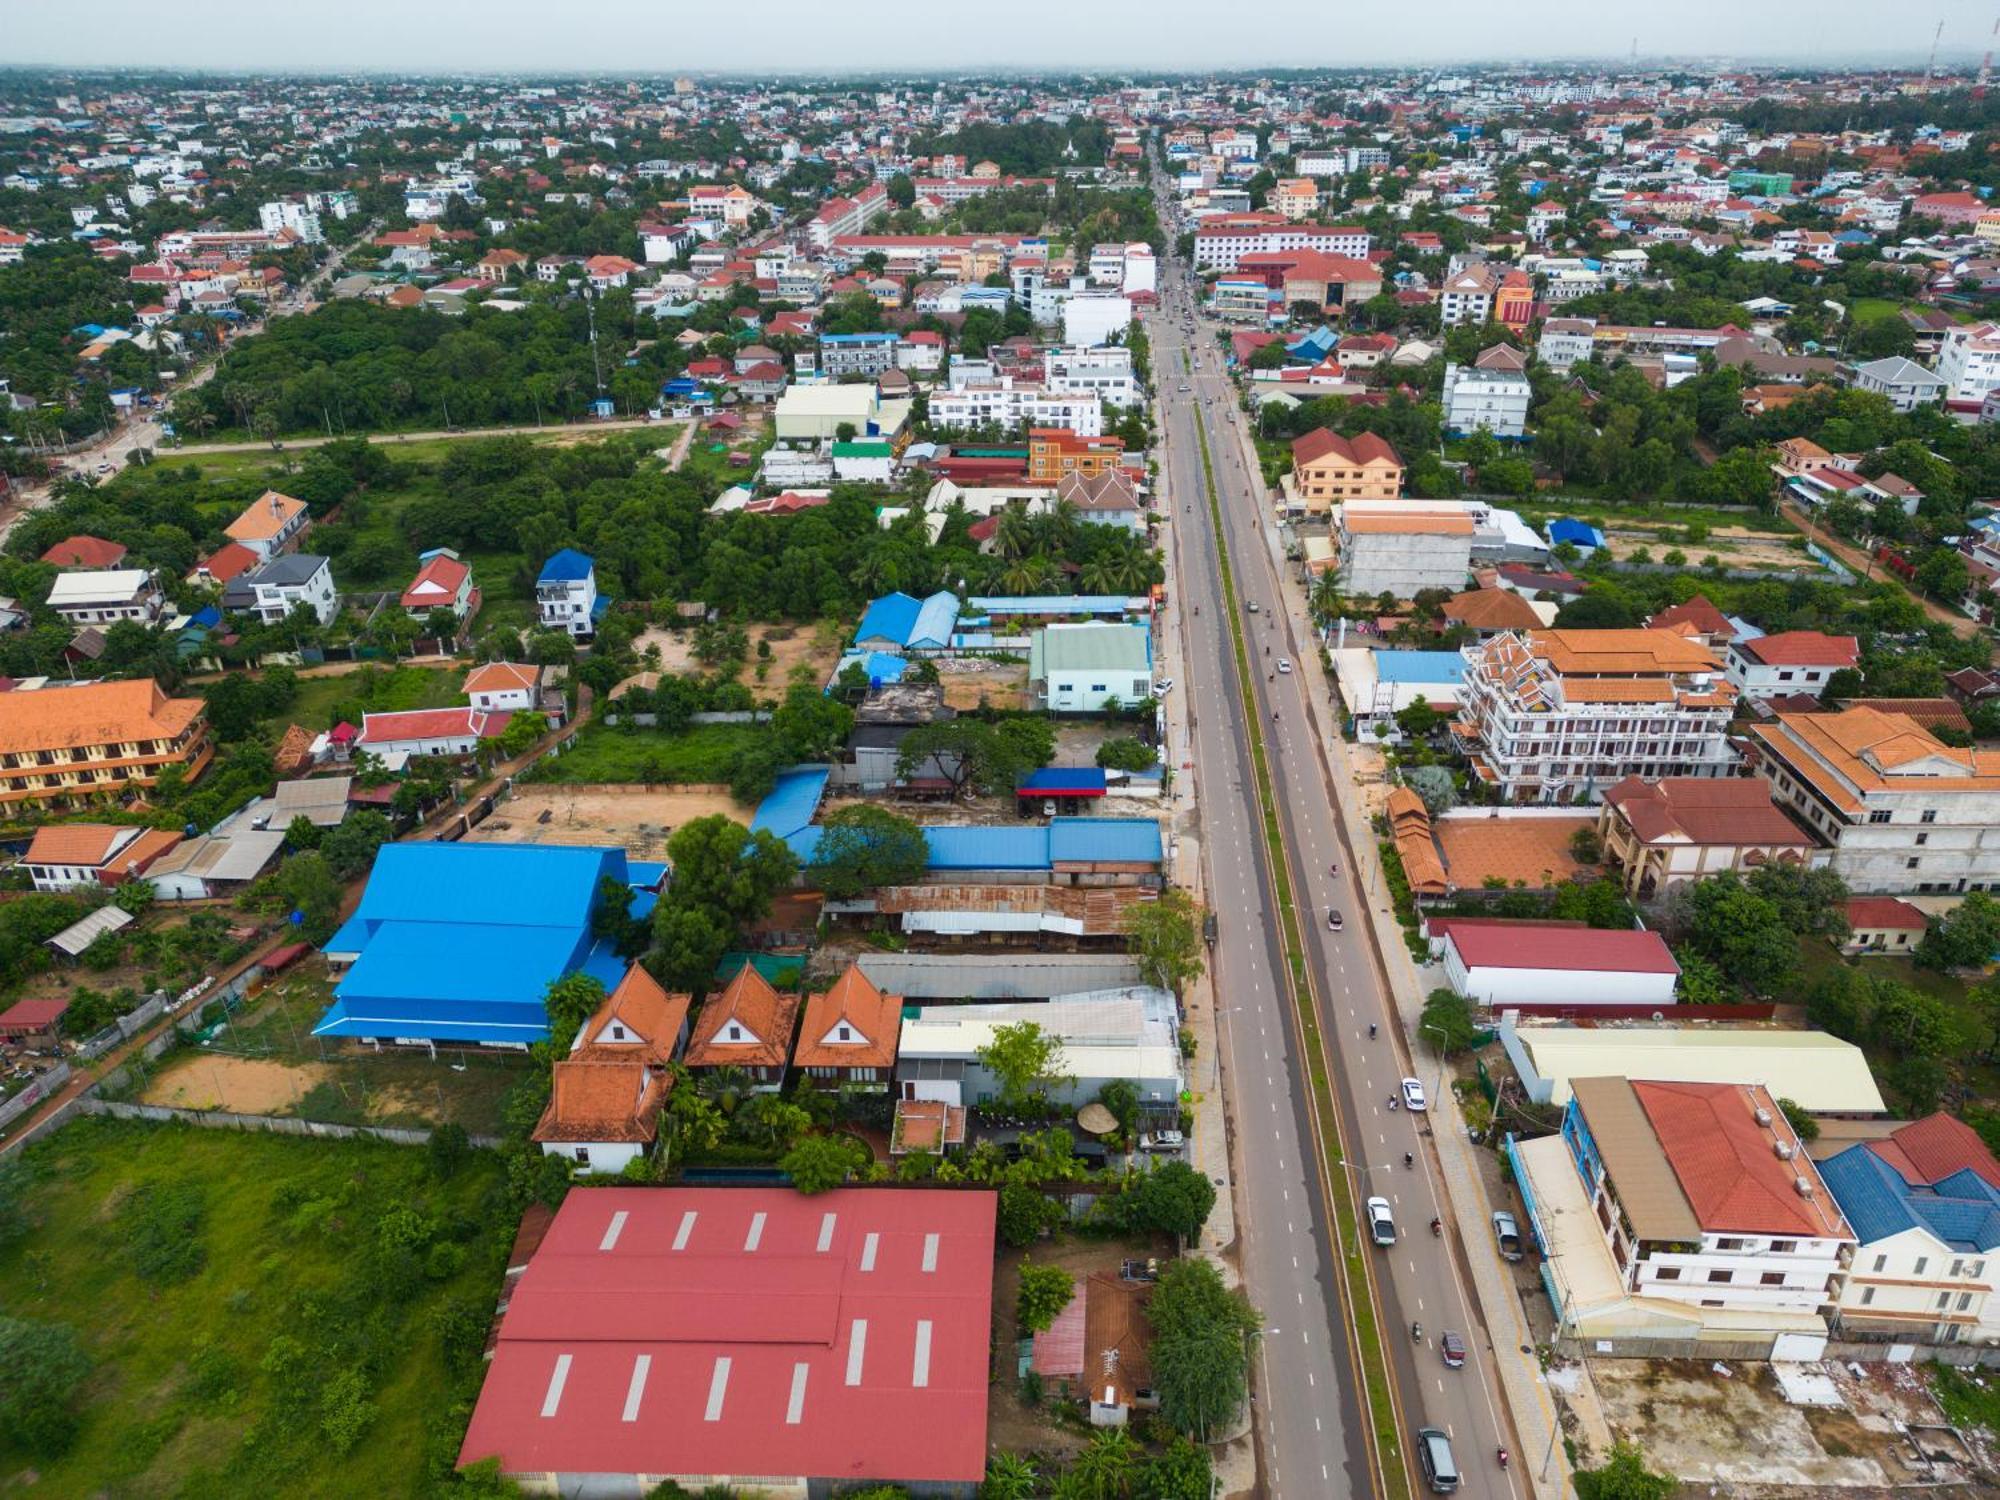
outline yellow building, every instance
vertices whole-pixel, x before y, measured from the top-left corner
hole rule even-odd
[[[149,678],[0,693],[0,805],[28,810],[60,810],[116,800],[154,783],[167,767],[183,767],[190,782],[206,767],[212,752],[202,699],[169,697]]]
[[[1350,439],[1322,427],[1293,441],[1293,481],[1298,498],[1311,510],[1322,511],[1328,506],[1350,499],[1400,499],[1406,470],[1398,453],[1388,441],[1373,433],[1360,433]]]
[[[1308,178],[1279,180],[1272,192],[1271,205],[1285,220],[1296,222],[1310,220],[1320,208],[1320,193],[1314,181]]]

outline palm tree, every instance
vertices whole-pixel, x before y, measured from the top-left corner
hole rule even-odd
[[[1046,550],[1065,554],[1075,543],[1081,523],[1079,513],[1074,503],[1065,499],[1058,499],[1048,508],[1040,519],[1039,531]]]
[[[1085,563],[1079,572],[1078,581],[1081,591],[1086,594],[1097,595],[1109,595],[1124,591],[1115,580],[1115,570],[1112,557],[1101,555]]]
[[[989,1460],[986,1475],[979,1492],[980,1500],[1033,1500],[1038,1493],[1039,1476],[1031,1461],[1017,1454],[1003,1452],[994,1454]]]
[[[1002,573],[999,580],[1002,591],[1015,596],[1034,594],[1041,591],[1045,573],[1044,563],[1038,558],[1021,558],[1011,563]]]
[[[1023,557],[1032,547],[1035,528],[1023,504],[1009,503],[1001,514],[993,537],[995,554],[1012,562]]]
[[[1311,601],[1314,613],[1322,620],[1331,620],[1339,618],[1345,613],[1346,603],[1340,589],[1338,574],[1333,569],[1320,574],[1313,587]]]
[[[1057,1493],[1066,1496],[1075,1496],[1077,1500],[1121,1500],[1128,1492],[1138,1458],[1137,1445],[1125,1427],[1113,1427],[1101,1430],[1075,1459]]]
[[[732,1064],[706,1071],[696,1084],[697,1094],[713,1103],[726,1116],[733,1115],[750,1089],[751,1079],[745,1070]]]

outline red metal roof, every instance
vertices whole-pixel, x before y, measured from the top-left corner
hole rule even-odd
[[[1573,971],[1630,972],[1679,974],[1679,968],[1665,942],[1656,931],[1631,929],[1588,929],[1529,922],[1447,920],[1431,923],[1433,931],[1441,928],[1468,968],[1538,969]]]
[[[71,1002],[69,997],[51,999],[22,999],[0,1014],[0,1035],[24,1035],[44,1030],[56,1023],[65,1012]]]
[[[1938,1112],[1897,1128],[1887,1140],[1868,1142],[1870,1148],[1892,1165],[1911,1183],[1934,1184],[1962,1170],[1970,1170],[1994,1187],[2000,1188],[2000,1163],[1973,1129],[1952,1115]]]
[[[605,1188],[572,1192],[513,1291],[460,1457],[465,1463],[498,1454],[507,1472],[804,1477],[840,1481],[977,1482],[985,1467],[995,1194],[933,1189],[844,1189],[808,1198],[786,1188]]]

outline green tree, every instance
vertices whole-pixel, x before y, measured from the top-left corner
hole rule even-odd
[[[259,884],[279,911],[299,914],[298,933],[306,941],[319,946],[332,936],[338,925],[343,888],[324,855],[314,851],[288,856],[274,873]]]
[[[837,809],[822,820],[820,837],[804,875],[830,899],[846,900],[882,886],[911,884],[922,879],[929,862],[929,845],[920,824],[873,803],[859,803]]]
[[[1179,992],[1203,973],[1204,965],[1200,910],[1191,896],[1180,887],[1167,887],[1156,900],[1131,906],[1126,917],[1126,938],[1146,983]]]
[[[473,1150],[468,1133],[463,1126],[454,1122],[447,1122],[434,1127],[426,1144],[426,1155],[429,1168],[433,1176],[442,1181],[452,1179],[471,1159]]]
[[[1140,1456],[1139,1446],[1125,1427],[1111,1427],[1097,1431],[1063,1476],[1056,1491],[1061,1500],[1124,1500],[1129,1494],[1132,1481]]]
[[[1720,968],[1708,958],[1683,944],[1674,955],[1680,967],[1678,986],[1681,1000],[1688,1005],[1712,1005],[1733,1003],[1737,997]]]
[[[1447,987],[1440,987],[1429,992],[1421,1017],[1419,1034],[1433,1050],[1447,1057],[1468,1050],[1474,1045],[1478,1030],[1470,1000]]]
[[[295,851],[309,851],[319,848],[323,831],[305,814],[299,814],[292,819],[285,832],[285,847]]]
[[[1446,720],[1446,716],[1430,705],[1424,696],[1419,693],[1405,709],[1395,712],[1394,718],[1397,726],[1405,736],[1414,741],[1427,741]]]
[[[767,915],[777,891],[791,884],[798,874],[798,860],[792,849],[765,829],[754,832],[720,814],[685,823],[668,841],[667,854],[673,873],[672,885],[655,910],[654,933],[663,979],[689,987],[704,985],[741,926]]]
[[[549,1050],[558,1059],[567,1055],[576,1036],[586,1022],[604,1003],[608,992],[600,980],[579,970],[550,982],[545,990],[545,1005],[550,1029]]]
[[[829,760],[843,747],[853,727],[854,711],[849,705],[809,684],[800,684],[792,687],[772,717],[771,727],[786,757],[794,762],[815,762]]]
[[[0,1427],[11,1443],[45,1459],[59,1456],[73,1444],[77,1426],[74,1397],[91,1372],[92,1363],[74,1332],[65,1325],[0,1316]]]
[[[1773,904],[1787,929],[1800,936],[1821,936],[1837,941],[1848,935],[1845,911],[1850,892],[1844,880],[1831,869],[1807,867],[1775,861],[1754,869],[1744,882],[1751,891]]]
[[[2000,953],[2000,903],[1987,893],[1974,891],[1966,895],[1958,906],[1929,924],[1915,954],[1918,964],[1935,969],[1971,969],[1983,967]]]
[[[1643,1453],[1634,1445],[1621,1442],[1614,1445],[1609,1460],[1597,1469],[1578,1469],[1575,1474],[1575,1485],[1579,1500],[1667,1500],[1679,1487],[1677,1480],[1670,1476],[1654,1473],[1646,1468]]]
[[[1063,1047],[1060,1038],[1031,1020],[995,1027],[989,1042],[975,1052],[979,1064],[994,1076],[999,1089],[999,1105],[1004,1112],[1015,1113],[1025,1111],[1046,1095],[1047,1089],[1062,1078]]]
[[[1045,1230],[1060,1222],[1062,1215],[1061,1207],[1030,1183],[1009,1180],[1001,1186],[998,1196],[997,1229],[1002,1242],[1016,1249],[1029,1244]]]
[[[799,1139],[779,1161],[779,1166],[788,1175],[794,1188],[802,1194],[816,1195],[839,1187],[868,1165],[869,1155],[867,1148],[851,1137],[843,1135],[810,1135]]]
[[[1817,1139],[1820,1132],[1818,1122],[1805,1108],[1789,1098],[1780,1097],[1776,1100],[1779,1110],[1802,1142],[1809,1143]]]
[[[1247,1398],[1249,1364],[1263,1325],[1257,1312],[1240,1293],[1226,1288],[1216,1267],[1204,1258],[1182,1258],[1165,1267],[1146,1310],[1153,1335],[1151,1358],[1164,1421],[1200,1442],[1233,1423]]]
[[[1183,1161],[1170,1161],[1132,1177],[1118,1200],[1123,1217],[1131,1228],[1175,1235],[1186,1244],[1196,1241],[1216,1201],[1216,1189],[1209,1177]]]
[[[1034,1500],[1041,1493],[1039,1472],[1029,1458],[1009,1452],[998,1452],[989,1457],[986,1473],[979,1491],[979,1500]],[[1205,1493],[1201,1500],[1207,1500]]]
[[[1165,1449],[1149,1458],[1133,1477],[1132,1500],[1208,1500],[1213,1491],[1213,1468],[1208,1452],[1185,1438],[1176,1437]]]
[[[1910,987],[1891,982],[1879,984],[1870,1020],[1870,1031],[1878,1043],[1903,1059],[1935,1059],[1950,1052],[1957,1033],[1952,1011],[1943,1001]]]
[[[1669,902],[1670,923],[1685,934],[1695,951],[1712,961],[1731,981],[1756,994],[1768,994],[1789,979],[1797,966],[1797,945],[1776,904],[1748,889],[1733,871],[1709,879],[1677,886]]]
[[[1019,1329],[1026,1333],[1039,1333],[1047,1330],[1070,1303],[1074,1294],[1074,1276],[1061,1266],[1024,1260],[1020,1268],[1016,1305],[1016,1318]]]
[[[1158,754],[1154,748],[1128,736],[1110,738],[1100,745],[1095,753],[1095,764],[1104,769],[1140,773],[1152,770],[1158,763]]]

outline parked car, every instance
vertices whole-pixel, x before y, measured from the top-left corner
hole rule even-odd
[[[1400,1088],[1405,1108],[1413,1112],[1425,1112],[1427,1108],[1427,1098],[1422,1084],[1418,1079],[1407,1077],[1401,1080]]]
[[[1503,1211],[1495,1211],[1492,1216],[1493,1225],[1502,1258],[1510,1262],[1517,1262],[1523,1259],[1522,1243],[1516,1221],[1510,1213]]]
[[[1170,677],[1156,681],[1153,685],[1153,692],[1156,697],[1162,697],[1171,692],[1176,684]]]
[[[1390,1204],[1385,1197],[1375,1196],[1367,1199],[1365,1205],[1371,1237],[1376,1245],[1387,1247],[1396,1244],[1396,1229]]]
[[[1446,1330],[1441,1336],[1439,1345],[1445,1366],[1452,1368],[1460,1368],[1466,1363],[1466,1349],[1463,1341],[1457,1333]]]
[[[1184,1134],[1177,1128],[1141,1134],[1140,1145],[1142,1151],[1173,1152],[1180,1152],[1186,1144]]]

